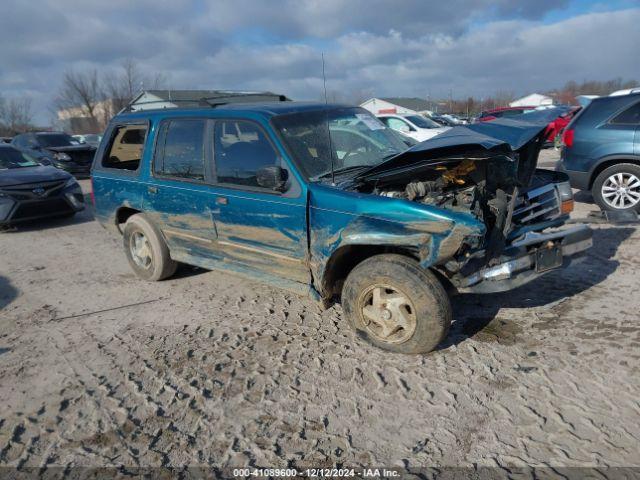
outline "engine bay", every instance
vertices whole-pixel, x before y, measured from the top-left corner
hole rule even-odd
[[[490,227],[494,226],[501,216],[506,218],[509,203],[518,190],[517,171],[517,154],[487,156],[486,154],[477,156],[449,157],[430,162],[421,168],[413,170],[410,175],[392,175],[387,179],[379,180],[374,184],[361,185],[358,191],[394,198],[400,198],[438,207],[461,211],[470,212]]]

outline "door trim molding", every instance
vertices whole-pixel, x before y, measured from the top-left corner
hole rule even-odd
[[[218,240],[218,244],[222,246],[227,246],[246,250],[274,257],[293,262],[299,263],[303,263],[304,260],[280,254],[264,249],[249,246],[241,244],[235,242],[231,242],[222,240]]]

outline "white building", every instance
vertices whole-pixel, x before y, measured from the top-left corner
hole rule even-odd
[[[536,93],[533,93],[509,103],[510,107],[535,106],[534,107],[549,105],[553,105],[553,99],[548,96]]]
[[[393,97],[386,97],[384,98],[372,98],[362,103],[360,106],[371,112],[375,115],[388,114],[412,114],[425,113],[432,114],[429,110],[430,104],[425,100],[419,98]]]

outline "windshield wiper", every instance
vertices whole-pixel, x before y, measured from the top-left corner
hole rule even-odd
[[[315,178],[318,179],[329,177],[333,174],[341,174],[354,170],[362,169],[371,167],[368,165],[354,165],[352,166],[344,167],[337,169],[336,169],[332,172],[330,171],[320,175]]]

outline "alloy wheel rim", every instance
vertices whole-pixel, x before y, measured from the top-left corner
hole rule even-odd
[[[370,335],[377,339],[388,343],[399,344],[408,341],[415,332],[417,323],[416,310],[409,297],[395,287],[383,284],[376,284],[365,289],[359,298],[359,310],[363,326]]]
[[[130,249],[131,255],[135,263],[140,267],[146,269],[150,268],[153,259],[152,252],[148,239],[142,232],[134,232],[131,237],[130,242]]]
[[[609,176],[602,185],[601,192],[603,198],[606,204],[615,209],[627,209],[636,206],[640,201],[640,180],[636,175],[625,172],[620,172]]]

